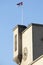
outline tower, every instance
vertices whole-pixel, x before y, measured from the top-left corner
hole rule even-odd
[[[14,35],[13,38],[14,42],[12,43],[14,43],[13,47],[14,45],[13,49],[14,55],[13,54],[14,60],[17,64],[21,64],[20,63],[22,59],[22,32],[25,28],[26,30],[26,26],[22,25],[17,25],[13,30]]]
[[[14,48],[16,48],[17,45],[17,49],[17,51],[14,50],[14,55],[15,53],[14,57],[15,61],[19,64],[20,62],[20,65],[27,65],[32,62],[36,59],[42,55],[43,55],[43,25],[41,24],[37,24],[34,23],[30,24],[27,28],[26,26],[18,25],[14,30],[14,41],[15,39],[16,40],[16,39],[17,37],[17,43],[16,41],[15,42],[14,45],[16,46]],[[16,43],[18,44],[16,45],[15,44]],[[17,35],[18,36],[16,36],[16,35]]]

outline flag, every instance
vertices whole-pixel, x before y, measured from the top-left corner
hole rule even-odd
[[[22,6],[23,4],[23,2],[21,2],[16,4],[19,6]]]

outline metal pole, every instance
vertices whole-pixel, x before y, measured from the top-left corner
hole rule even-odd
[[[22,26],[23,24],[24,15],[23,10],[23,5],[22,7]]]
[[[21,13],[22,13],[21,18],[21,23],[23,26],[23,16],[24,18],[23,13],[23,2],[19,2],[18,4],[17,2],[17,6],[21,6],[21,10],[22,8]]]

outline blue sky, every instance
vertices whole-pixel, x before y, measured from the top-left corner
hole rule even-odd
[[[43,0],[0,0],[0,65],[16,65],[15,61],[14,63],[13,60],[13,31],[12,31],[14,27],[18,24],[19,24],[23,23],[21,21],[21,7],[17,7],[16,4],[17,3],[21,1],[25,2],[24,3],[23,7],[24,9],[24,20],[23,24],[26,25],[30,24],[31,23],[39,23],[43,24]]]

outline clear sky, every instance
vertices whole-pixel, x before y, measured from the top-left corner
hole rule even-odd
[[[23,7],[24,9],[24,23],[23,21],[24,25],[27,25],[31,23],[39,23],[43,24],[43,0],[0,0],[0,65],[16,65],[15,61],[14,63],[13,60],[13,31],[12,31],[14,27],[18,24],[19,24],[23,23],[21,21],[21,10],[22,8],[21,7],[17,7],[16,3],[20,2],[21,1],[25,2],[24,3]]]

